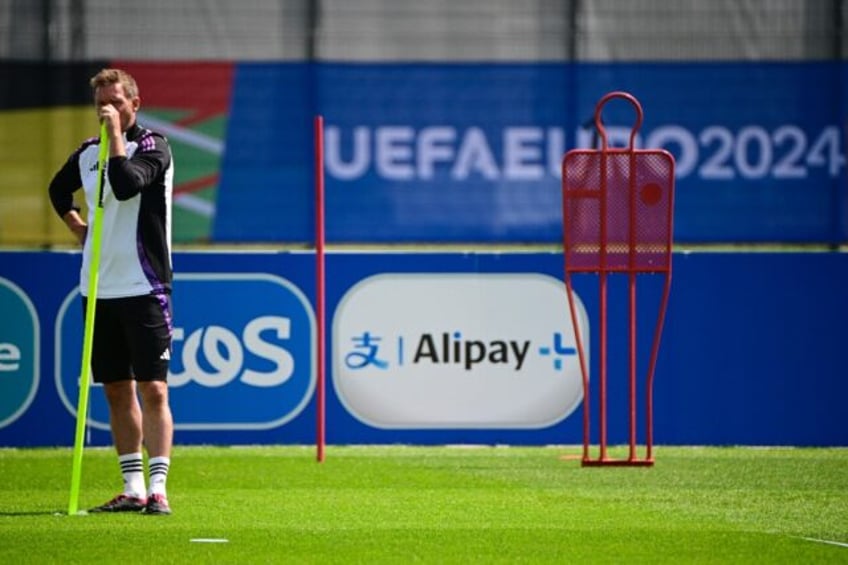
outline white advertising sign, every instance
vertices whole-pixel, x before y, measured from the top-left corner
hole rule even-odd
[[[350,289],[340,302],[333,321],[333,384],[341,402],[352,415],[370,426],[391,429],[487,429],[536,429],[551,426],[567,417],[581,404],[583,393],[581,374],[564,282],[543,274],[420,274],[384,274],[368,277]],[[574,295],[585,351],[589,351],[589,324],[582,302]]]

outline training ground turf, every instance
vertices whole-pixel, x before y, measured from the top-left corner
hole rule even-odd
[[[68,449],[0,449],[0,563],[305,563],[437,562],[442,563],[578,563],[583,562],[848,563],[848,449],[657,448],[654,468],[580,468],[575,447],[518,448],[514,447],[328,447],[324,464],[315,463],[314,448],[300,447],[175,447],[168,486],[173,516],[115,515],[67,516],[72,451]],[[106,501],[121,489],[116,459],[111,449],[86,449],[79,507],[86,508]]]

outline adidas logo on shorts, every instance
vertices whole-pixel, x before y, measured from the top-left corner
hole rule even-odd
[[[170,360],[170,349],[166,348],[162,353],[159,358],[161,360]]]

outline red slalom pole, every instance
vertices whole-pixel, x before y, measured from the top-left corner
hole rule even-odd
[[[316,402],[316,439],[317,461],[322,463],[325,458],[325,431],[326,425],[325,402],[325,272],[324,180],[323,116],[317,114],[314,119],[315,181],[315,236],[316,258],[316,306],[317,328],[317,357],[316,361],[317,379]]]

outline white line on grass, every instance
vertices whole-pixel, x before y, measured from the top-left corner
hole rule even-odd
[[[848,548],[848,543],[835,541],[831,540],[820,539],[807,537],[800,537],[802,539],[813,542],[820,543],[842,547]]]
[[[197,543],[228,543],[229,539],[219,538],[194,538],[189,540],[190,542]]]

